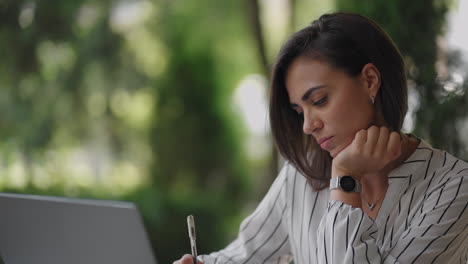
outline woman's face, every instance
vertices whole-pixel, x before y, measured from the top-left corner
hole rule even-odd
[[[376,119],[375,107],[372,102],[371,97],[376,95],[380,84],[380,76],[377,69],[371,64],[367,64],[359,75],[355,77],[351,77],[343,71],[335,68],[324,61],[303,56],[293,61],[286,74],[286,86],[291,106],[298,114],[303,115],[303,132],[314,137],[321,148],[328,151],[333,158],[350,144],[359,130],[369,128],[372,124],[381,125],[385,123]]]

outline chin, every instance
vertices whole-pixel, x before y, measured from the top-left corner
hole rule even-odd
[[[342,153],[340,152],[344,150],[343,149],[333,148],[335,149],[330,149],[332,150],[328,151],[331,157],[334,158],[340,153]]]

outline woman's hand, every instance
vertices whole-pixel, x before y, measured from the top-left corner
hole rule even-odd
[[[341,174],[350,175],[359,180],[363,179],[367,175],[379,173],[387,169],[388,165],[398,157],[401,153],[401,138],[399,132],[391,132],[385,127],[372,126],[368,129],[357,132],[353,141],[333,159],[332,166],[332,175]]]
[[[182,258],[172,263],[175,264],[194,264],[194,257],[192,255],[186,254],[182,257]],[[196,261],[199,262],[196,264],[204,264],[200,261]]]

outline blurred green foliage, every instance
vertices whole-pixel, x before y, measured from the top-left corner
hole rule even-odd
[[[240,141],[245,129],[231,107],[231,95],[238,82],[245,76],[259,70],[241,5],[210,0],[198,1],[97,1],[87,0],[54,2],[25,0],[0,2],[0,107],[1,165],[5,169],[0,181],[2,191],[126,200],[135,201],[140,207],[159,260],[164,264],[189,251],[185,216],[192,214],[196,216],[200,252],[212,251],[227,243],[237,228],[242,205],[250,198],[249,191],[248,162]],[[91,165],[91,169],[83,166],[80,162]]]
[[[151,132],[151,141],[154,151],[154,158],[152,164],[155,190],[165,199],[160,215],[161,224],[156,226],[155,233],[167,239],[155,242],[156,249],[177,252],[171,256],[180,256],[187,251],[187,246],[180,245],[181,241],[188,243],[186,231],[186,217],[190,212],[195,215],[199,232],[200,252],[209,252],[226,243],[226,232],[232,223],[225,221],[237,216],[249,193],[245,154],[241,150],[240,137],[242,130],[230,106],[230,95],[237,82],[250,71],[255,70],[256,64],[254,50],[248,48],[250,40],[245,38],[247,25],[243,23],[241,5],[209,0],[202,1],[167,1],[159,7],[160,20],[152,24],[166,47],[168,61],[163,77],[155,81],[154,86],[158,98],[154,116],[156,116]]]
[[[337,10],[356,12],[367,16],[377,21],[394,40],[405,58],[408,69],[409,86],[410,90],[417,91],[418,99],[418,106],[414,118],[414,133],[427,140],[436,147],[446,150],[463,159],[468,160],[468,139],[462,127],[468,120],[468,74],[464,73],[464,83],[454,83],[453,72],[463,66],[457,51],[444,49],[441,37],[446,31],[448,10],[456,4],[456,0],[415,0],[411,1],[399,0],[388,1],[384,0],[337,0]]]

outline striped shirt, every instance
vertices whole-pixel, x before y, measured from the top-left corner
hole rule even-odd
[[[433,148],[422,140],[417,149],[405,162],[389,174],[389,187],[375,222],[359,208],[354,208],[339,201],[329,201],[329,188],[317,192],[312,189],[304,177],[289,164],[285,165],[264,198],[253,213],[243,221],[237,238],[224,249],[201,257],[205,264],[228,263],[281,263],[290,256],[295,263],[458,263],[468,264],[468,164],[444,151]]]

